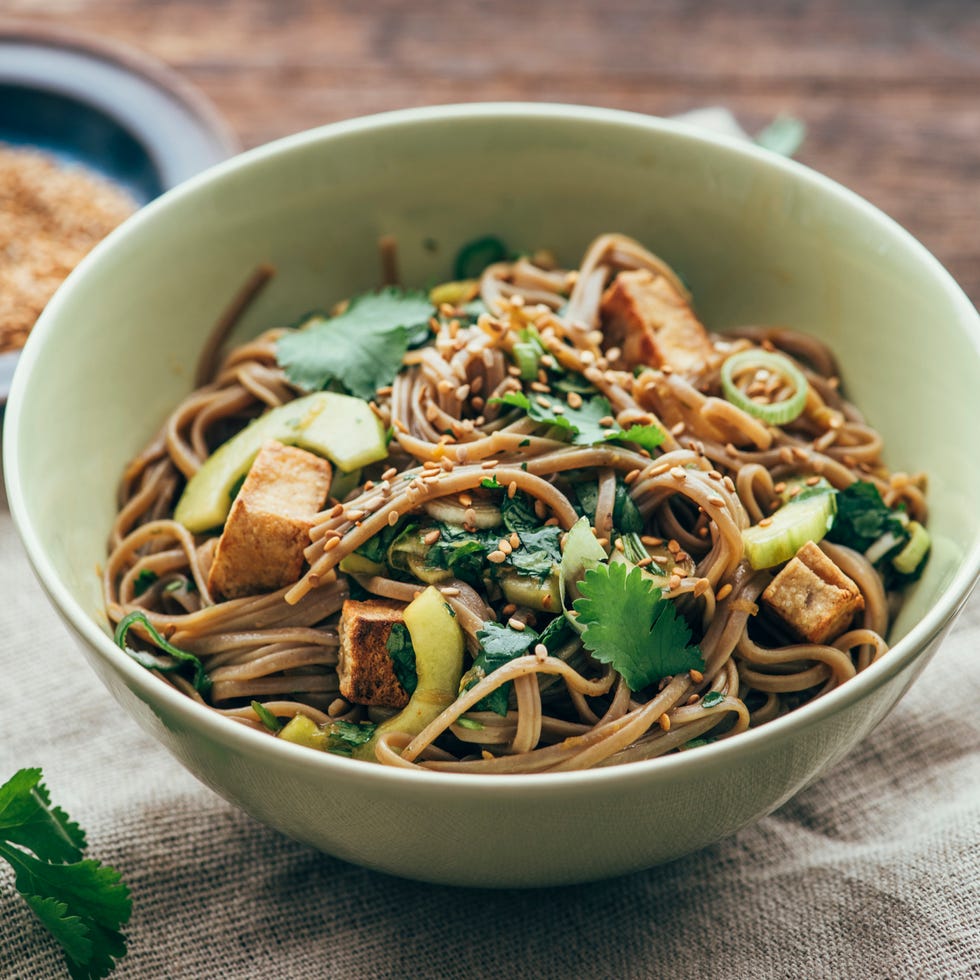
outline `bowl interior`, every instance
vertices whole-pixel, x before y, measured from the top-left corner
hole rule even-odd
[[[780,323],[821,336],[838,353],[845,389],[883,434],[891,467],[928,473],[934,555],[895,623],[893,641],[934,610],[978,538],[976,496],[980,467],[974,421],[979,408],[976,312],[935,261],[907,235],[865,203],[803,168],[668,124],[617,113],[493,107],[396,114],[293,138],[191,182],[141,212],[90,257],[48,308],[30,342],[19,387],[14,478],[24,490],[24,516],[58,580],[88,615],[104,623],[97,575],[114,506],[114,485],[126,461],[152,436],[171,407],[190,387],[196,355],[221,309],[257,262],[272,261],[279,273],[239,327],[241,338],[379,283],[378,237],[396,235],[403,282],[424,285],[446,277],[459,244],[484,233],[499,234],[513,249],[552,248],[563,262],[577,263],[588,241],[604,230],[633,234],[672,264],[690,285],[700,315],[711,329],[750,323]]]

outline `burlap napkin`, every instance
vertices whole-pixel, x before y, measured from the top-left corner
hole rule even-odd
[[[848,759],[769,818],[710,848],[669,865],[608,882],[560,889],[501,892],[451,889],[402,881],[345,864],[286,839],[234,809],[199,784],[119,710],[84,662],[33,577],[16,537],[4,498],[0,500],[0,783],[21,766],[42,766],[52,794],[88,831],[91,855],[120,869],[134,896],[128,954],[114,976],[143,978],[350,977],[714,977],[953,978],[980,977],[980,595],[975,597],[931,665],[889,718]],[[5,865],[0,870],[0,978],[65,977],[62,954],[16,894]]]

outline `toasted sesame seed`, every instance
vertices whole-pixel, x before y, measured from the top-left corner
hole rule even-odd
[[[446,587],[442,587],[440,590],[443,595],[447,597],[455,597],[461,595],[461,589],[454,587],[448,586]]]
[[[558,415],[562,415],[565,411],[565,407],[559,403],[556,402],[550,407],[554,414]]]
[[[614,546],[618,552],[624,552],[624,545],[623,541],[621,537],[615,539]]]
[[[670,719],[667,713],[662,713],[659,718],[659,725],[664,732],[669,732],[671,725]]]
[[[512,532],[509,538],[509,543],[514,550],[521,546],[521,542],[517,532]]]
[[[535,499],[534,504],[534,510],[535,514],[539,519],[543,519],[547,512],[547,508],[545,504],[538,499]]]
[[[332,550],[337,547],[342,539],[337,537],[327,540],[324,544],[324,551],[328,551]]]
[[[716,596],[716,601],[721,601],[725,599],[732,592],[732,588],[731,584],[725,584],[722,588],[717,591]]]
[[[807,451],[799,447],[793,447],[792,450],[793,456],[799,461],[805,461],[809,459],[809,455]]]
[[[642,535],[640,540],[645,545],[653,547],[657,547],[663,544],[663,539],[659,537],[655,537],[647,535]]]
[[[786,490],[786,482],[781,481],[776,483],[773,488],[774,492],[781,494]]]
[[[640,474],[640,469],[633,469],[626,474],[624,478],[624,483],[628,485],[636,481]]]
[[[393,526],[398,523],[400,516],[396,511],[391,511],[388,516],[387,521],[390,526]]]
[[[551,409],[551,402],[546,398],[542,396],[538,396],[535,400],[539,406],[547,409]]]
[[[489,561],[495,564],[499,564],[505,561],[507,556],[503,551],[496,550],[486,555]]]
[[[512,617],[507,622],[507,626],[519,632],[523,632],[526,628],[526,624],[522,621]]]
[[[541,598],[541,603],[545,610],[550,609],[553,604],[552,596],[551,593],[547,593]]]
[[[727,490],[731,493],[735,493],[736,489],[735,485],[730,476],[726,475],[723,479],[723,484]]]
[[[704,676],[702,672],[696,669],[691,669],[689,672],[689,676],[692,682],[696,684],[700,684],[704,680]]]
[[[712,495],[707,498],[709,504],[716,507],[725,507],[725,500],[721,497],[717,495]]]
[[[711,480],[719,482],[723,480],[722,474],[716,470],[710,470],[707,475]]]
[[[547,659],[548,655],[547,647],[542,643],[538,643],[533,647],[533,652],[537,659],[542,662]]]
[[[485,470],[494,468],[498,465],[499,461],[495,459],[487,460],[481,463],[481,468]]]
[[[813,476],[806,480],[805,484],[810,487],[814,486],[818,484],[820,480],[820,476]]]
[[[670,474],[675,480],[682,481],[686,479],[687,475],[686,471],[680,466],[675,466],[670,469]]]
[[[669,552],[676,555],[680,550],[679,542],[675,539],[670,539],[667,544],[667,548]]]
[[[472,507],[473,500],[470,494],[466,493],[461,493],[457,496],[461,505],[467,508]]]
[[[758,526],[762,527],[766,527],[770,526],[773,522],[773,517],[769,516],[761,519],[758,523]]]
[[[676,574],[672,574],[668,581],[668,586],[671,591],[675,591],[680,588],[682,581],[681,577]]]
[[[518,488],[516,481],[512,481],[508,484],[507,491],[507,496],[512,499],[515,495]]]
[[[426,533],[423,537],[423,542],[428,546],[433,545],[441,536],[441,531],[437,528]]]
[[[611,416],[607,415],[599,419],[599,425],[602,427],[608,428],[615,425],[615,419]]]
[[[509,542],[505,539],[501,539],[498,543],[498,550],[507,555],[512,553],[513,549]]]
[[[700,578],[693,588],[693,594],[695,597],[699,597],[705,593],[710,586],[710,581],[706,578]]]
[[[581,408],[583,401],[582,396],[576,392],[572,391],[568,393],[566,400],[569,406],[575,409]]]
[[[609,541],[608,537],[597,537],[597,542],[601,547],[605,548],[609,546]]]
[[[690,695],[686,701],[686,705],[692,705],[696,703],[700,700],[700,696],[695,693]]]
[[[344,505],[337,503],[330,511],[328,517],[331,518],[335,518],[339,516],[343,513],[344,509]]]
[[[673,425],[670,430],[674,436],[679,436],[685,431],[686,425],[684,421],[682,420]]]
[[[502,615],[509,617],[515,613],[517,609],[517,605],[513,603],[508,603],[503,607],[501,611]]]
[[[390,467],[384,471],[382,475],[382,480],[390,480],[394,478],[398,473],[398,469],[394,467]]]

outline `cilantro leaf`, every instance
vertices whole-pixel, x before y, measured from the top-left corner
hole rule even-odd
[[[447,570],[456,577],[478,588],[483,588],[482,575],[487,555],[496,549],[499,536],[492,530],[478,530],[471,532],[457,525],[441,523],[435,525],[441,532],[439,539],[430,547],[426,554],[426,566]]]
[[[512,497],[504,496],[500,504],[503,523],[508,530],[518,534],[520,545],[507,556],[507,563],[520,573],[542,579],[548,576],[561,561],[560,540],[563,532],[559,527],[545,526],[535,513],[528,497],[521,492]]]
[[[624,482],[617,477],[613,510],[613,528],[622,534],[635,533],[642,533],[644,525],[643,519]],[[576,508],[578,513],[589,518],[590,523],[594,525],[598,500],[598,486],[596,482],[584,481],[573,485],[578,506]]]
[[[392,627],[386,642],[386,648],[391,658],[395,675],[402,688],[410,695],[414,693],[418,683],[416,656],[408,628],[402,623],[394,623]]]
[[[137,575],[133,583],[134,592],[135,596],[140,596],[151,586],[158,580],[158,574],[151,569],[144,568]]]
[[[489,620],[476,634],[480,644],[480,650],[471,668],[463,677],[460,683],[460,692],[470,688],[495,670],[514,659],[526,654],[539,643],[543,643],[551,654],[563,646],[573,634],[564,616],[560,615],[553,618],[540,634],[528,626],[522,632]],[[477,703],[473,709],[492,711],[502,716],[506,716],[512,682],[507,682]]]
[[[691,632],[686,622],[678,617],[671,601],[663,598],[662,590],[644,576],[641,569],[635,567],[628,571],[626,564],[616,562],[597,566],[587,571],[578,586],[582,596],[572,604],[584,628],[582,642],[599,662],[611,664],[624,678],[632,690],[637,691],[665,676],[705,667],[699,648],[690,644]]]
[[[531,628],[519,631],[489,620],[476,634],[481,648],[471,668],[463,677],[460,684],[460,691],[468,689],[500,667],[518,657],[525,655],[539,640],[538,634]],[[507,682],[476,703],[473,710],[488,710],[503,716],[507,715],[509,695],[513,683]]]
[[[566,431],[574,445],[588,445],[617,440],[631,441],[650,451],[660,445],[666,434],[656,425],[635,425],[625,430],[615,424],[608,426],[600,425],[601,420],[611,417],[611,405],[604,396],[597,395],[583,401],[581,407],[575,408],[559,399],[546,406],[538,398],[530,399],[522,392],[508,392],[499,398],[491,399],[491,403],[510,405],[524,410],[532,420]],[[555,412],[554,405],[559,405],[561,411]]]
[[[865,551],[886,532],[891,531],[903,542],[908,539],[909,533],[884,502],[876,486],[868,481],[856,481],[836,494],[837,512],[833,525],[826,535],[828,540],[844,545],[861,552]]]
[[[391,287],[375,293],[367,293],[354,297],[342,314],[330,318],[314,317],[300,330],[284,334],[276,345],[277,360],[291,383],[307,391],[320,390],[337,383],[355,396],[365,399],[373,399],[378,388],[391,383],[401,366],[404,355],[409,348],[427,340],[430,334],[428,322],[433,313],[433,307],[424,293],[405,291]]]
[[[711,707],[724,701],[725,696],[719,691],[711,691],[706,694],[702,700],[702,705],[705,707]]]
[[[48,790],[41,781],[41,769],[21,769],[0,788],[0,839],[29,848],[42,860],[68,861],[80,859],[85,846],[85,834],[60,808],[51,806]]]
[[[354,748],[370,741],[376,730],[376,724],[369,722],[362,722],[358,723],[342,721],[335,721],[326,726],[324,730],[327,736],[326,751],[337,754],[350,756]]]
[[[93,860],[79,860],[85,845],[84,833],[61,809],[52,806],[39,769],[21,769],[0,788],[0,854],[14,870],[14,885],[34,914],[63,948],[69,973],[76,978],[105,978],[126,951],[125,937],[119,930],[129,919],[132,907],[129,893],[116,870]]]

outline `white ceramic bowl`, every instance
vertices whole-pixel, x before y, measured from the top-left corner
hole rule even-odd
[[[932,256],[882,213],[823,177],[761,150],[647,117],[597,109],[517,105],[475,105],[406,111],[333,125],[250,152],[187,182],[128,221],[83,263],[48,307],[27,344],[7,408],[4,461],[11,509],[36,572],[89,662],[125,709],[206,784],[268,825],[344,859],[411,878],[472,885],[541,885],[601,878],[649,866],[704,846],[773,810],[849,751],[882,719],[927,662],[978,577],[980,329],[976,310]],[[246,730],[175,693],[122,654],[110,641],[97,578],[121,470],[191,384],[192,368],[209,326],[250,269],[259,261],[274,261],[280,273],[241,326],[242,338],[378,282],[377,237],[397,236],[403,280],[421,284],[446,275],[456,247],[477,235],[494,231],[515,247],[547,246],[574,264],[593,235],[610,229],[634,235],[675,265],[689,282],[702,317],[713,329],[749,322],[784,323],[820,335],[840,354],[846,388],[884,435],[891,466],[929,471],[933,557],[894,626],[894,647],[885,658],[831,694],[755,731],[678,756],[583,773],[482,777],[392,770],[317,753]],[[65,670],[84,669],[66,653]]]

